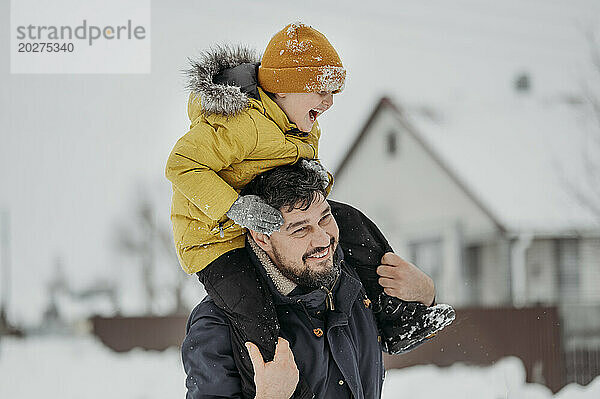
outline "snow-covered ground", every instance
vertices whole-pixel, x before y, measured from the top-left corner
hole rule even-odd
[[[571,384],[565,387],[555,395],[543,385],[525,382],[525,369],[521,360],[515,357],[507,357],[500,360],[490,367],[482,367],[468,366],[458,363],[446,368],[442,368],[431,365],[410,367],[405,369],[388,371],[384,385],[383,398],[388,399],[403,398],[420,399],[438,398],[502,399],[594,399],[600,397],[600,378],[596,378],[593,382],[584,387],[577,384]]]
[[[163,352],[136,349],[122,354],[113,352],[92,336],[83,337],[44,337],[22,340],[10,338],[0,341],[0,398],[24,399],[36,398],[85,399],[115,398],[140,399],[167,398],[185,398],[184,374],[178,351],[175,347]]]
[[[185,397],[184,376],[177,347],[163,352],[136,350],[123,354],[112,352],[91,336],[77,337],[42,337],[25,339],[3,338],[0,344],[0,398],[20,399],[38,397],[68,399],[72,398],[99,399],[113,398],[142,399]],[[520,360],[513,357],[501,359],[494,366],[481,368],[457,364],[447,368],[432,366],[418,366],[406,369],[389,371],[384,386],[383,398],[448,398],[498,399],[503,398],[534,399],[590,399],[600,397],[600,377],[584,388],[573,384],[566,387],[554,396],[542,385],[525,383],[525,371]]]

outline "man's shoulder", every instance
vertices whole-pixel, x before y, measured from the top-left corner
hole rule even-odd
[[[193,327],[195,329],[200,328],[220,328],[229,327],[229,320],[224,312],[217,306],[209,295],[204,296],[206,297],[191,311],[187,324],[186,331],[188,334]]]
[[[230,336],[230,330],[227,317],[215,304],[208,296],[195,307],[189,317],[184,340],[181,349],[182,358],[184,369],[187,375],[186,381],[187,393],[186,397],[195,399],[221,397],[234,398],[242,398],[241,382],[234,358]]]

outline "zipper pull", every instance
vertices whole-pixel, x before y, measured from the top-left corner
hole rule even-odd
[[[327,294],[326,301],[326,305],[329,310],[334,311],[335,309],[333,300],[333,296],[332,292],[325,287],[323,286],[321,286],[321,290],[322,288],[326,293]]]
[[[334,302],[333,297],[333,295],[331,291],[328,291],[327,293],[329,300],[330,306],[330,310],[333,311],[335,310]]]
[[[224,233],[222,223],[219,223],[219,234],[221,238],[224,238]]]

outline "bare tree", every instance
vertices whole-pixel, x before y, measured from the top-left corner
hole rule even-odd
[[[595,220],[600,223],[600,41],[596,30],[588,29],[585,34],[589,48],[592,74],[585,81],[582,85],[582,90],[584,98],[584,103],[587,114],[591,117],[592,125],[585,144],[581,150],[581,165],[583,173],[578,179],[573,176],[563,176],[563,182],[567,190],[576,200],[581,205],[594,215]]]
[[[161,245],[162,251],[167,255],[168,263],[167,267],[172,267],[177,271],[175,284],[173,288],[173,294],[175,298],[175,306],[172,313],[179,314],[186,314],[189,310],[185,304],[183,299],[184,283],[187,276],[181,271],[179,266],[172,235],[170,229],[159,229],[157,232],[157,237]]]
[[[163,261],[168,264],[160,267],[170,267],[176,273],[174,285],[169,287],[175,302],[172,313],[186,313],[188,310],[183,301],[183,291],[185,274],[180,272],[174,248],[171,230],[166,223],[158,223],[156,219],[156,207],[146,188],[141,186],[137,191],[136,200],[130,217],[121,220],[116,227],[116,246],[122,252],[138,259],[141,265],[141,278],[145,293],[146,314],[152,314],[158,292],[154,276],[157,260]]]
[[[10,246],[10,236],[9,215],[9,211],[0,210],[0,284],[0,335],[22,335],[21,331],[10,323],[8,316],[9,301],[11,284],[11,275],[10,254],[9,250]]]

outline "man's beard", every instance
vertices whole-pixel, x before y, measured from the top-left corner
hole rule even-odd
[[[276,266],[284,276],[296,283],[299,287],[307,288],[312,290],[324,287],[331,290],[339,274],[340,268],[337,256],[337,243],[334,237],[331,237],[329,250],[333,252],[333,256],[329,257],[321,263],[317,263],[317,271],[309,267],[306,263],[307,257],[315,253],[322,252],[326,247],[317,248],[305,254],[302,258],[302,265],[296,265],[280,253],[273,246],[273,254]]]

